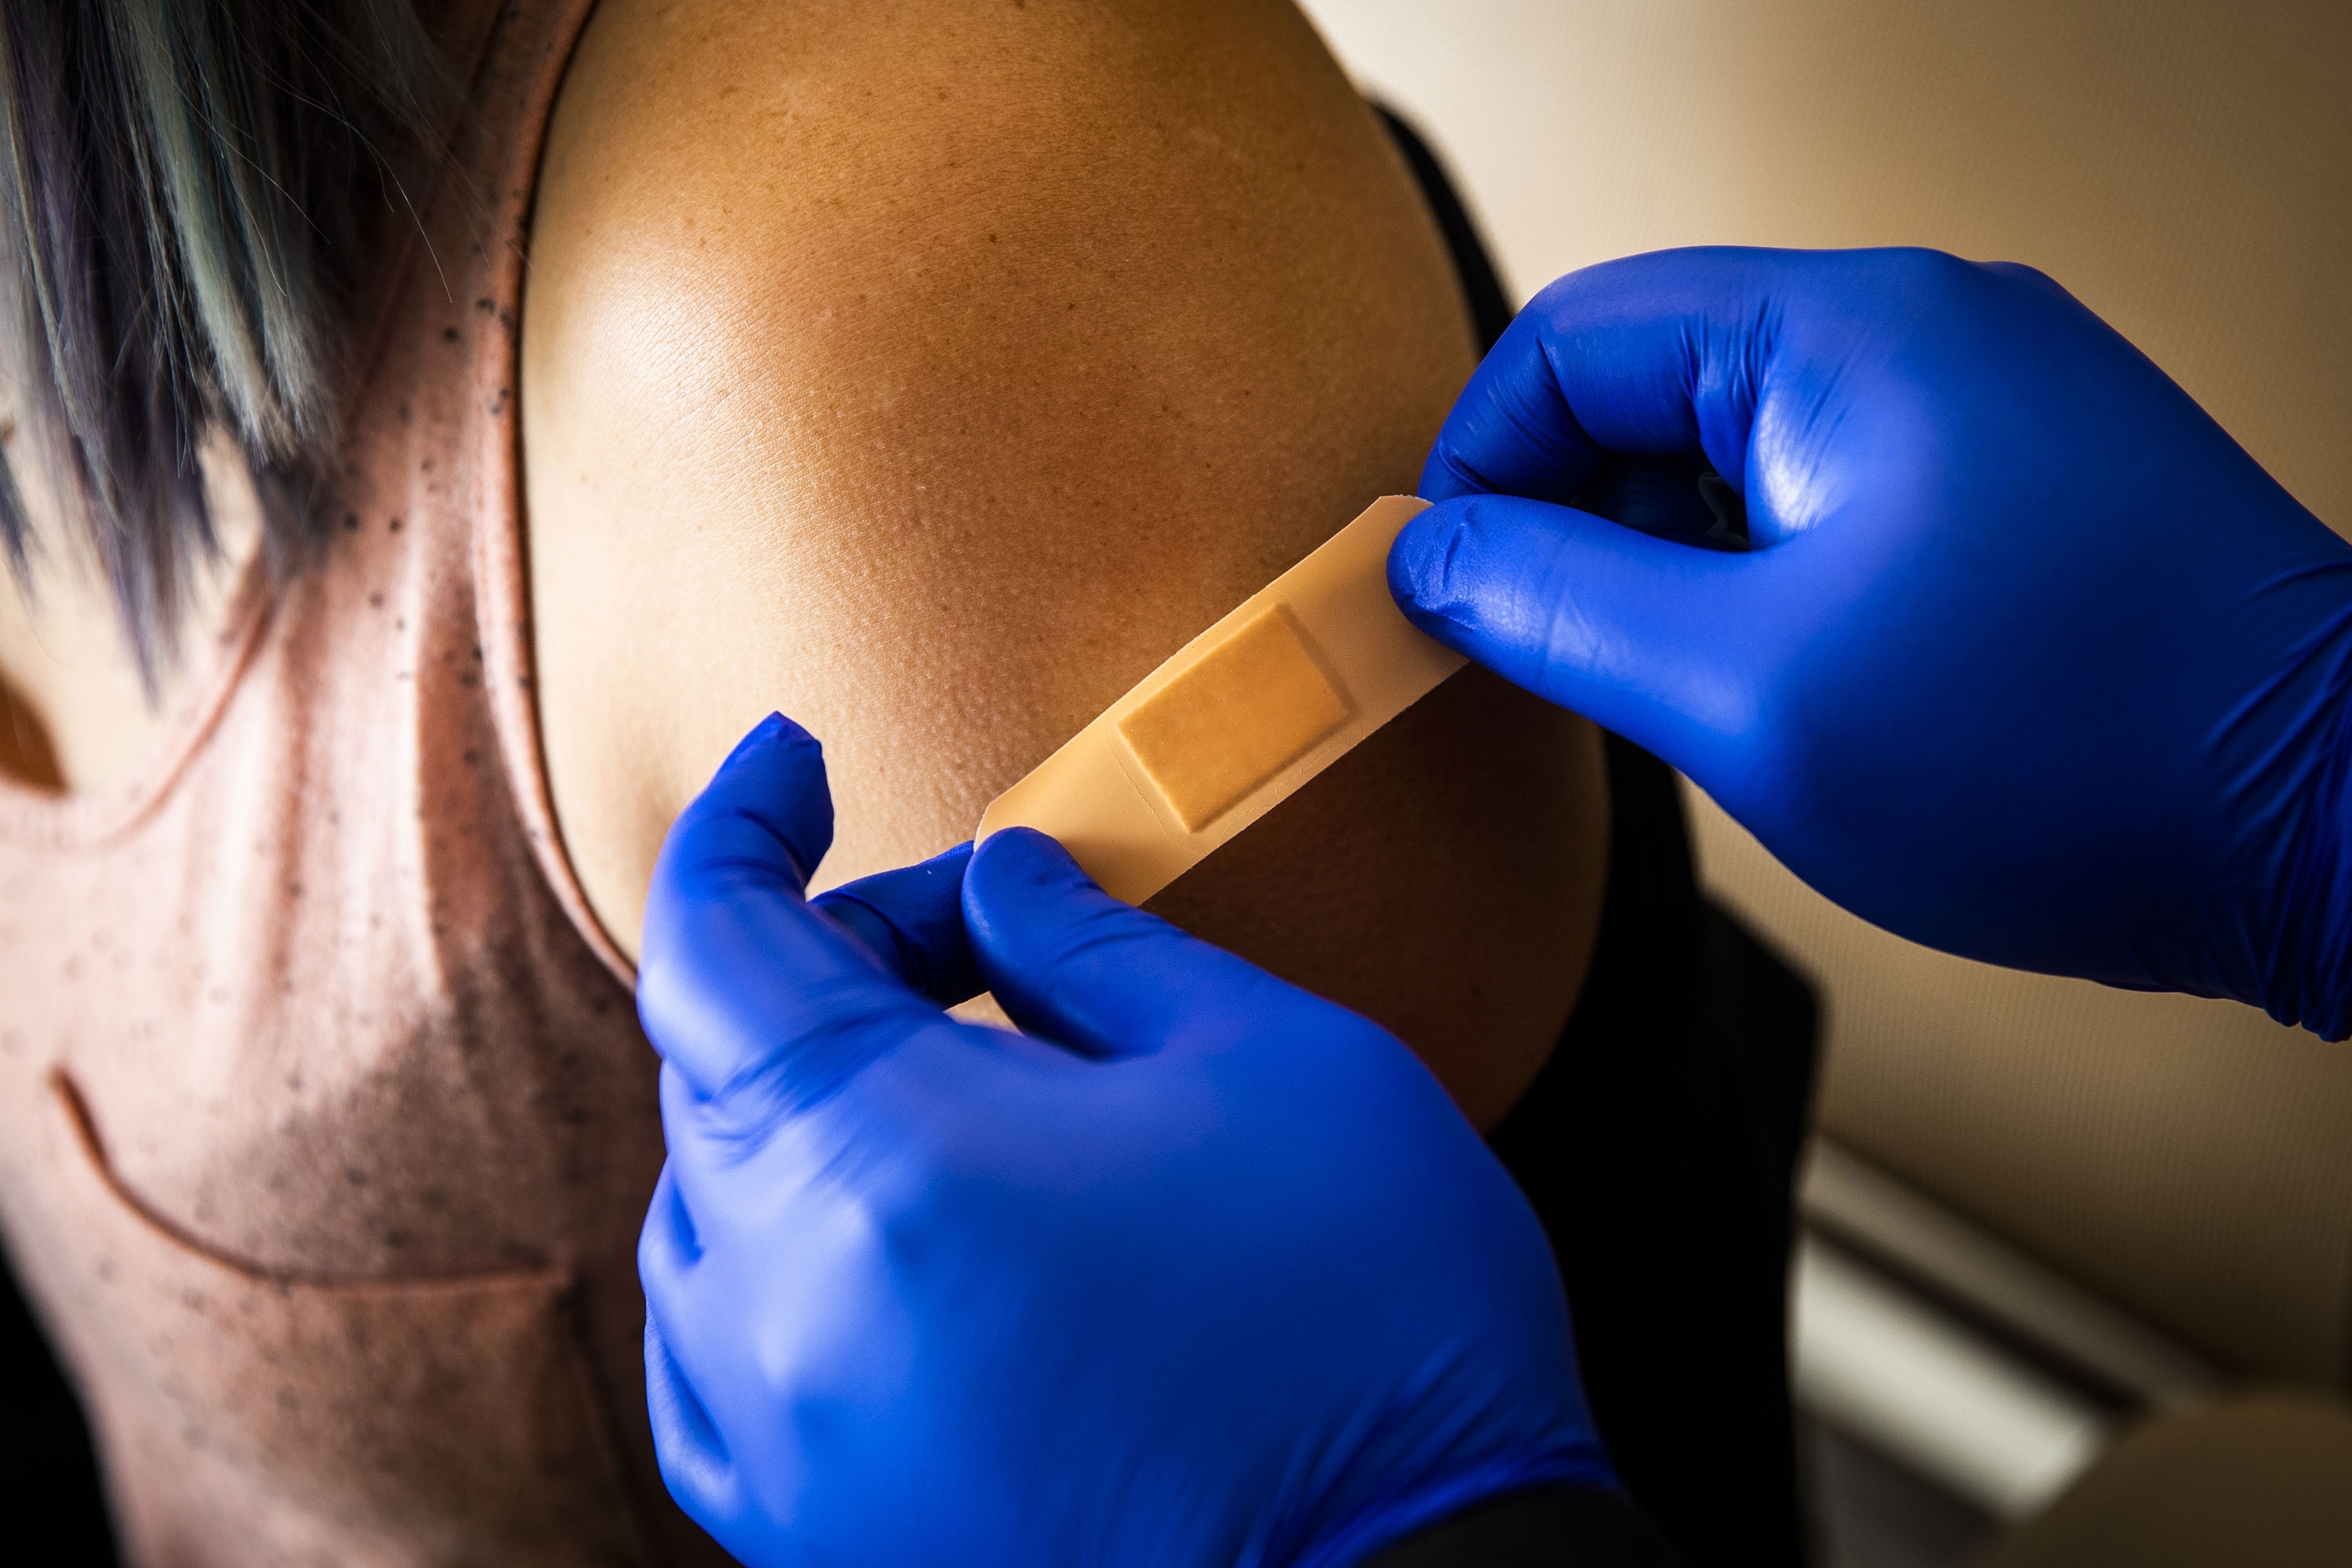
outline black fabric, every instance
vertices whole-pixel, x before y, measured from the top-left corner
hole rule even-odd
[[[1809,1094],[1816,1016],[1809,989],[1696,891],[1674,776],[1656,758],[1610,736],[1613,857],[1591,978],[1550,1063],[1489,1141],[1542,1217],[1562,1272],[1594,1420],[1632,1497],[1696,1568],[1801,1563],[1792,1423],[1785,1362],[1785,1297],[1793,1165]]]
[[[1676,780],[1663,762],[1612,735],[1606,748],[1612,809],[1612,856],[1600,935],[1582,996],[1549,1065],[1489,1141],[1543,1219],[1567,1288],[1589,1399],[1603,1439],[1633,1501],[1695,1568],[1797,1568],[1802,1555],[1785,1349],[1785,1289],[1791,1229],[1791,1182],[1811,1094],[1818,1014],[1811,987],[1697,890]],[[1485,345],[1507,323],[1492,268],[1436,160],[1398,117],[1381,112],[1445,233]]]
[[[1675,1557],[1654,1530],[1623,1500],[1608,1493],[1583,1489],[1547,1489],[1512,1494],[1480,1505],[1371,1558],[1364,1568],[1680,1568]]]
[[[1373,104],[1373,108],[1408,166],[1445,240],[1482,353],[1491,349],[1516,314],[1465,204],[1433,152],[1404,118],[1384,105]]]
[[[29,1554],[21,1560],[65,1568],[110,1568],[117,1559],[89,1438],[79,1404],[23,1298],[12,1270],[0,1266],[0,1512],[5,1512],[9,1534]]]

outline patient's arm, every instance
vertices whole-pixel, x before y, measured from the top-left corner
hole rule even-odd
[[[651,866],[667,825],[741,732],[775,708],[825,742],[839,824],[826,884],[930,854],[967,837],[987,802],[1185,641],[1383,493],[1405,490],[1475,353],[1443,245],[1375,123],[1295,11],[1255,0],[940,0],[884,7],[853,0],[604,0],[560,98],[538,197],[525,314],[523,415],[542,728],[560,826],[592,903],[620,945],[634,952]],[[1579,988],[1597,915],[1607,807],[1593,731],[1474,670],[1455,679],[1154,902],[1172,919],[1390,1024],[1429,1058],[1475,1118],[1490,1122],[1538,1068]]]

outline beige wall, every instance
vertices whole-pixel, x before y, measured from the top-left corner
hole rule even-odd
[[[2352,292],[2340,287],[2352,259],[2352,5],[2160,0],[1309,0],[1306,7],[1364,85],[1417,111],[1465,180],[1518,296],[1578,266],[1635,251],[1704,242],[1822,247],[1916,243],[2041,266],[2135,339],[2322,517],[2352,527]]]
[[[1912,243],[2039,265],[2131,336],[2321,517],[2352,530],[2352,4],[1922,3],[1918,0],[1310,0],[1307,8],[1366,87],[1413,112],[1461,174],[1520,297],[1560,272],[1614,255],[1692,242],[1820,246]],[[2242,1009],[1997,972],[1914,948],[1826,906],[1702,799],[1698,815],[1706,878],[1822,979],[1832,1004],[1825,1125],[2224,1362],[2273,1374],[2343,1379],[2352,1305],[2352,1049],[2327,1047]]]

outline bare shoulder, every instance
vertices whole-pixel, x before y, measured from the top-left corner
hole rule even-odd
[[[1376,124],[1297,13],[1272,0],[949,0],[887,7],[845,0],[604,0],[558,100],[537,200],[524,320],[523,432],[543,731],[562,832],[594,908],[623,946],[634,949],[652,861],[668,823],[740,734],[772,708],[790,712],[826,742],[839,826],[826,881],[932,853],[967,835],[985,803],[1167,654],[1383,492],[1405,489],[1474,353],[1443,245]],[[1412,797],[1411,762],[1390,754],[1334,773],[1251,835],[1303,867],[1339,827]],[[1475,699],[1504,752],[1564,755],[1558,722],[1489,693]],[[1280,891],[1293,908],[1372,897],[1302,872]],[[1247,887],[1192,889],[1213,907],[1269,901],[1264,866]],[[1548,876],[1589,849],[1590,831],[1561,834]]]
[[[844,809],[834,869],[846,875],[951,844],[992,792],[1144,670],[1383,489],[1410,488],[1421,451],[1472,358],[1444,259],[1370,118],[1297,14],[1276,4],[752,4],[740,0],[605,0],[564,86],[541,181],[525,306],[523,414],[544,720],[563,827],[601,913],[628,941],[658,833],[742,730],[775,707],[824,739]],[[905,787],[928,795],[919,810],[873,811]]]

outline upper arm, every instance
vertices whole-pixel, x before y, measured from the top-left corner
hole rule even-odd
[[[604,0],[560,96],[537,200],[523,340],[522,407],[541,720],[558,820],[591,903],[623,947],[634,950],[651,866],[670,819],[753,721],[780,708],[824,742],[838,818],[828,883],[922,857],[966,837],[986,803],[1169,654],[1382,493],[1405,490],[1475,353],[1443,247],[1380,131],[1302,20],[1284,4],[799,3]],[[1601,806],[1591,736],[1523,698],[1459,678],[1162,898],[1175,918],[1380,1016],[1426,1048],[1461,1019],[1466,1041],[1557,1030],[1590,941]]]

